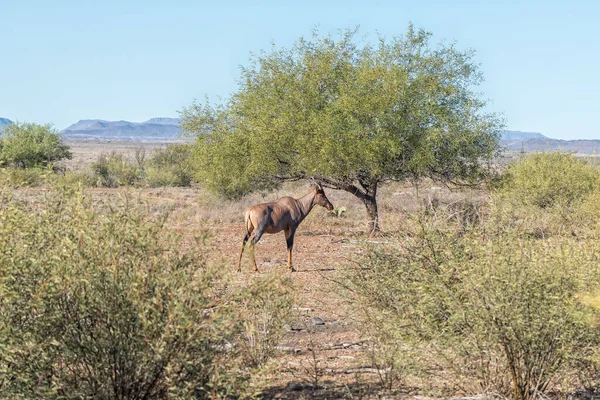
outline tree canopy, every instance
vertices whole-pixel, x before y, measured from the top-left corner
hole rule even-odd
[[[249,65],[242,68],[239,87],[226,102],[214,105],[208,101],[196,102],[182,111],[183,131],[195,135],[194,158],[196,177],[215,191],[233,199],[253,191],[273,189],[286,180],[315,179],[327,187],[349,191],[365,202],[372,229],[379,229],[376,199],[377,185],[390,180],[418,179],[425,177],[446,181],[475,180],[482,176],[484,163],[498,151],[498,130],[501,126],[496,115],[484,112],[485,100],[474,89],[483,81],[472,51],[460,51],[452,44],[430,45],[432,34],[409,25],[406,34],[389,40],[380,36],[375,43],[358,43],[355,30],[346,31],[337,39],[315,33],[310,40],[301,38],[289,49],[275,47],[251,57]]]
[[[3,132],[0,132],[0,167],[5,166],[12,166],[22,168],[40,167],[65,158],[71,158],[71,153],[68,145],[64,144],[58,132],[49,124],[41,125],[33,123],[21,123],[17,122],[10,125],[5,126]]]

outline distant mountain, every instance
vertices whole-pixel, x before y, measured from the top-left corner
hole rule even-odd
[[[178,125],[180,121],[178,118],[153,118],[147,121],[141,122],[117,121],[109,121],[96,119],[90,120],[81,120],[63,130],[62,133],[64,138],[70,140],[84,140],[88,139],[103,140],[126,141],[136,141],[169,142],[178,140],[181,133]]]
[[[179,127],[180,119],[176,118],[158,117],[142,122],[116,121],[109,121],[97,119],[87,120],[81,120],[61,131],[63,137],[68,140],[99,140],[153,142],[171,142],[180,140],[181,131]],[[536,132],[502,131],[500,143],[506,151],[520,152],[549,151],[555,151],[576,152],[580,154],[600,154],[600,140],[564,140],[552,139]],[[0,118],[0,132],[7,125],[13,124],[11,120],[4,118]]]
[[[178,125],[182,121],[178,118],[159,117],[155,118],[152,118],[145,122],[150,123],[168,125]]]
[[[511,142],[500,141],[507,151],[522,152],[541,152],[552,151],[575,152],[579,154],[600,154],[600,140],[562,140],[543,137],[545,138],[535,138],[518,141],[509,141]]]
[[[2,132],[5,126],[13,124],[12,123],[12,121],[8,119],[4,118],[0,118],[0,132]]]
[[[581,154],[600,154],[600,140],[564,140],[548,138],[540,133],[534,132],[506,131],[501,132],[500,144],[508,151],[519,152],[539,152],[552,151],[575,152]]]
[[[540,133],[534,132],[509,131],[502,131],[501,134],[501,141],[514,141],[518,140],[537,139],[542,139],[546,137]]]

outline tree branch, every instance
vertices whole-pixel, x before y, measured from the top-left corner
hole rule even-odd
[[[366,191],[362,190],[352,183],[350,182],[337,180],[330,178],[320,176],[316,176],[312,178],[323,185],[322,186],[334,189],[346,191],[363,200],[366,198]]]

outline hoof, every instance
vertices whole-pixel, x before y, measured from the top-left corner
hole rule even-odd
[[[290,272],[297,272],[297,269],[296,269],[292,267],[291,269],[290,267]]]

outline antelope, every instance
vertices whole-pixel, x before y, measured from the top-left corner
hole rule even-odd
[[[238,272],[241,272],[241,266],[242,256],[246,245],[252,233],[254,234],[249,246],[250,257],[256,273],[258,270],[254,253],[254,247],[264,233],[273,234],[284,231],[287,245],[287,265],[291,272],[296,271],[292,265],[292,252],[295,232],[299,225],[310,212],[315,205],[322,206],[331,211],[334,207],[327,198],[322,187],[318,185],[313,190],[302,197],[295,199],[291,197],[283,197],[274,202],[259,204],[253,206],[248,209],[245,214],[245,226],[246,232],[243,242],[239,258],[238,267]]]

